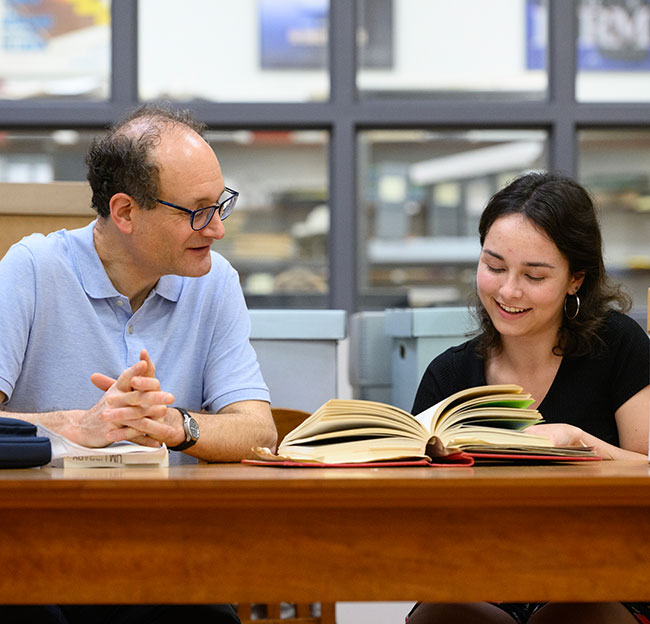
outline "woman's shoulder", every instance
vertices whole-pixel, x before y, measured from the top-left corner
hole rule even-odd
[[[628,315],[615,310],[610,310],[604,320],[602,334],[603,338],[618,339],[627,336],[635,337],[642,336],[647,339],[646,332],[639,322]]]
[[[598,361],[608,361],[610,366],[618,367],[621,362],[628,362],[635,361],[642,364],[647,368],[650,355],[650,339],[645,329],[636,319],[618,311],[612,310],[607,313],[597,334],[599,343],[593,356],[585,356],[586,360],[592,364]]]
[[[462,343],[450,347],[440,354],[440,357],[443,356],[454,359],[470,357],[477,357],[477,350],[478,336],[470,339]]]
[[[451,346],[436,356],[429,364],[428,369],[433,372],[443,369],[457,374],[460,372],[461,374],[468,370],[468,368],[473,368],[480,359],[476,350],[478,337],[475,337],[457,345]]]
[[[448,348],[433,359],[428,366],[421,380],[411,413],[418,413],[448,396],[462,389],[473,386],[485,384],[483,363],[476,353],[476,337],[460,344]]]

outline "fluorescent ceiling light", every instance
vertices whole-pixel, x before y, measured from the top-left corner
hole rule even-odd
[[[543,152],[543,143],[536,141],[520,141],[473,150],[420,162],[411,165],[409,169],[409,175],[412,182],[421,185],[430,185],[438,182],[480,177],[489,174],[499,173],[504,171],[525,169],[535,162]]]

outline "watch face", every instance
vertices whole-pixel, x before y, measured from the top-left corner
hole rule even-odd
[[[199,426],[197,422],[194,418],[190,418],[189,421],[189,429],[191,437],[194,440],[198,440],[200,435]]]

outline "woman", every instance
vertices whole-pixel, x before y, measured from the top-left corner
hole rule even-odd
[[[531,394],[546,423],[527,430],[548,436],[557,446],[590,445],[604,459],[636,459],[647,463],[650,393],[650,346],[644,329],[623,313],[630,308],[630,298],[608,280],[604,267],[600,229],[590,195],[572,179],[549,173],[529,173],[517,179],[493,196],[483,213],[479,226],[481,252],[476,277],[478,300],[476,310],[482,330],[479,336],[457,347],[452,347],[431,362],[420,383],[412,411],[414,415],[453,393],[467,387],[489,384],[515,383]],[[646,604],[497,604],[480,603],[463,605],[419,604],[408,617],[408,624],[460,622],[545,624],[551,622],[623,624],[650,621],[650,610]]]

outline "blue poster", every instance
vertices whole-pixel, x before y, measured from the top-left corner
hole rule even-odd
[[[267,69],[323,69],[328,65],[329,0],[259,0],[261,32],[261,67]],[[393,0],[356,0],[359,29],[357,42],[360,67],[388,69],[393,65]]]
[[[578,21],[579,25],[577,56],[578,69],[585,71],[650,71],[650,0],[580,0],[579,5]],[[526,11],[526,61],[528,69],[545,69],[548,22],[547,0],[527,0]]]
[[[329,4],[329,0],[284,0],[280,3],[275,0],[261,0],[260,5],[261,31],[261,67],[266,68],[321,68],[326,66]]]

